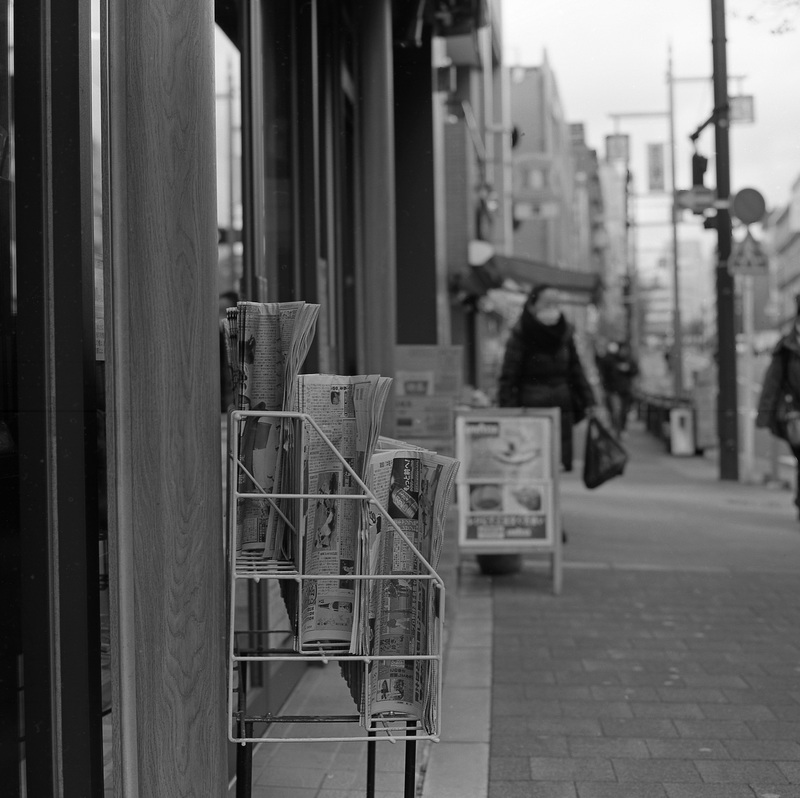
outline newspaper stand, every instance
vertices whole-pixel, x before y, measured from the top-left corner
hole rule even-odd
[[[554,595],[560,594],[562,579],[560,502],[558,480],[560,465],[560,411],[556,408],[490,408],[459,411],[456,418],[456,458],[463,463],[456,480],[458,515],[459,554],[546,554],[550,556]]]
[[[438,711],[442,703],[442,650],[445,588],[441,578],[379,502],[312,417],[305,413],[282,411],[235,411],[230,413],[228,482],[229,488],[227,535],[228,559],[228,696],[229,740],[241,745],[237,755],[237,798],[247,798],[251,795],[252,751],[254,743],[368,742],[366,797],[374,798],[375,742],[405,742],[404,797],[415,796],[416,740],[440,741]],[[271,648],[269,641],[271,634],[286,634],[278,630],[236,629],[236,588],[238,580],[290,580],[297,583],[297,596],[302,595],[304,582],[340,578],[329,574],[319,575],[303,573],[302,535],[298,535],[294,558],[288,561],[266,559],[257,553],[236,551],[239,499],[259,500],[272,504],[279,499],[299,502],[318,499],[320,495],[300,492],[270,493],[261,486],[240,460],[239,446],[241,426],[247,417],[287,418],[296,425],[296,436],[302,434],[303,422],[329,447],[362,492],[358,494],[327,494],[328,499],[367,502],[409,547],[419,566],[419,573],[399,574],[347,574],[346,580],[428,580],[434,592],[437,617],[427,621],[438,625],[433,636],[435,650],[426,654],[405,655],[391,654],[352,655],[304,644],[296,637],[294,648]],[[361,708],[357,714],[337,715],[248,715],[246,708],[247,666],[249,662],[286,660],[327,663],[349,661],[363,665]],[[426,731],[421,719],[401,716],[374,719],[367,716],[370,662],[399,660],[434,660],[437,664],[433,686],[437,708],[430,733]],[[313,724],[321,730],[320,735],[297,737],[265,737],[266,728],[272,724]],[[324,734],[325,724],[358,723],[366,730],[363,735],[334,736]],[[244,473],[259,491],[251,493],[239,491],[239,473]],[[295,623],[298,633],[302,623],[300,604],[298,600]]]

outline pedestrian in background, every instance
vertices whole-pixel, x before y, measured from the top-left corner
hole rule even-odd
[[[561,454],[563,470],[571,472],[573,465],[573,427],[596,409],[596,399],[585,373],[576,348],[573,328],[561,310],[558,290],[546,285],[533,287],[528,297],[520,317],[512,331],[506,347],[499,380],[498,402],[501,407],[558,407],[561,412]]]
[[[795,297],[796,307],[796,316],[791,331],[782,337],[773,350],[771,360],[764,377],[755,424],[761,428],[767,428],[777,437],[786,441],[798,463],[798,474],[795,495],[795,503],[800,519],[800,293]]]
[[[238,300],[238,294],[234,291],[228,291],[219,295],[219,323],[220,389],[220,408],[222,413],[226,413],[235,401],[231,376],[231,372],[227,356],[223,323],[226,318],[226,312],[229,307],[236,307]]]
[[[597,358],[598,369],[612,426],[616,434],[620,435],[626,431],[628,417],[633,403],[633,389],[634,381],[639,373],[638,366],[631,354],[629,345],[625,342],[612,342],[608,344],[605,354]]]

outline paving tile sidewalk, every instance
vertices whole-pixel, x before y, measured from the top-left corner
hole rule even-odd
[[[492,609],[492,694],[488,778],[483,794],[495,798],[754,798],[792,798],[800,795],[800,533],[789,492],[719,481],[713,461],[669,457],[659,443],[636,428],[627,440],[632,456],[627,476],[590,493],[573,473],[562,480],[564,516],[569,533],[562,595],[552,596],[549,573],[530,564],[518,575],[488,579]],[[435,748],[428,769],[435,773]]]
[[[488,795],[493,797],[600,798],[713,798],[800,796],[800,600],[796,574],[777,573],[575,568],[561,597],[552,597],[544,573],[529,571],[518,577],[494,580],[492,707]]]

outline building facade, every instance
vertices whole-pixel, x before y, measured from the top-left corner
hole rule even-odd
[[[393,374],[395,344],[448,342],[450,332],[443,186],[445,93],[437,86],[440,40],[473,36],[488,23],[488,5],[474,0],[312,0],[109,3],[99,0],[8,3],[2,17],[5,52],[0,102],[3,149],[0,450],[3,520],[0,583],[7,594],[0,663],[2,782],[11,794],[100,796],[104,790],[103,715],[114,741],[111,770],[117,795],[222,795],[236,754],[225,740],[225,578],[219,397],[218,294],[232,286],[242,300],[319,302],[323,310],[306,371]],[[268,708],[278,705],[297,679],[296,667],[254,675],[252,698]],[[219,104],[228,103],[229,172],[217,171]],[[217,87],[215,42],[224,35],[235,75]],[[269,614],[269,596],[255,589],[243,599],[243,611]],[[100,620],[103,586],[108,603],[106,637]],[[221,180],[226,180],[226,214],[217,202]]]
[[[518,130],[518,141],[513,153],[514,177],[514,253],[523,258],[542,261],[564,269],[589,270],[579,248],[580,235],[575,202],[575,166],[572,155],[572,138],[558,89],[555,75],[545,56],[542,65],[535,67],[512,67],[511,72],[511,104],[514,123]]]
[[[770,314],[777,329],[784,329],[789,326],[796,313],[795,297],[800,293],[800,177],[792,184],[790,200],[787,205],[772,212],[767,219],[766,228],[767,247],[770,254]]]
[[[604,204],[604,221],[607,240],[607,247],[604,276],[604,291],[600,326],[603,336],[610,340],[623,340],[627,335],[631,293],[631,278],[636,279],[632,272],[630,258],[631,247],[629,234],[627,168],[626,164],[615,159],[609,159],[607,155],[599,164],[600,185]]]

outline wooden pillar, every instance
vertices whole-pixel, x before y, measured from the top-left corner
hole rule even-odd
[[[391,0],[365,0],[359,9],[362,67],[361,71],[363,179],[363,272],[359,277],[363,325],[361,336],[364,343],[363,369],[367,373],[393,374],[394,368],[394,348],[396,336],[395,282],[396,278],[396,249],[393,86],[392,33]]]
[[[108,102],[106,210],[106,307],[109,439],[109,520],[112,598],[115,791],[116,796],[217,796],[226,794],[226,766],[224,570],[221,503],[215,166],[213,0],[125,0],[109,4],[107,27]]]

